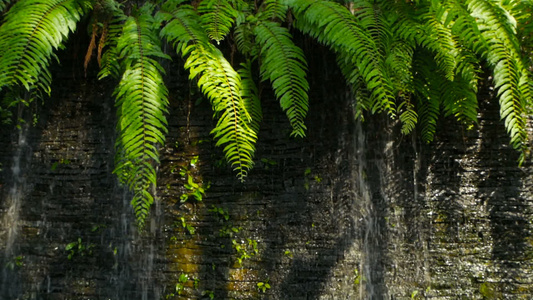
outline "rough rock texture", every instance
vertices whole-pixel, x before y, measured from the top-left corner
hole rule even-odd
[[[354,121],[351,105],[332,59],[324,58],[323,49],[315,47],[310,59],[311,105],[306,139],[291,140],[289,124],[268,89],[263,91],[265,117],[257,147],[256,164],[245,183],[239,183],[208,135],[213,125],[208,104],[184,82],[174,80],[188,75],[175,66],[169,78],[172,105],[169,120],[170,127],[159,170],[158,204],[154,206],[147,231],[139,235],[134,226],[127,193],[118,186],[113,175],[114,112],[111,83],[79,78],[68,63],[56,72],[53,97],[39,113],[37,122],[23,131],[26,143],[22,143],[17,130],[2,128],[0,152],[2,167],[0,209],[1,299],[210,299],[388,299],[432,298],[436,299],[529,299],[533,293],[532,168],[528,162],[520,169],[516,163],[517,155],[510,147],[489,89],[483,97],[479,126],[470,132],[450,120],[443,120],[434,144],[423,145],[413,136],[400,136],[397,124],[382,117],[369,117],[363,125]],[[193,192],[184,187],[189,177],[207,191],[201,201],[180,202],[181,195]],[[26,109],[22,114],[31,120],[31,112]]]

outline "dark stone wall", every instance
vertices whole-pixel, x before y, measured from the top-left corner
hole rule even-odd
[[[351,101],[330,56],[320,46],[308,45],[311,93],[307,138],[289,139],[290,126],[268,88],[263,89],[264,119],[257,146],[256,165],[242,184],[224,162],[222,151],[214,146],[209,133],[213,125],[209,104],[187,82],[177,57],[168,77],[171,99],[168,140],[163,149],[155,204],[145,233],[137,233],[127,193],[118,185],[112,172],[115,112],[112,96],[113,82],[82,78],[78,56],[67,52],[62,67],[56,67],[53,94],[46,104],[21,111],[29,121],[37,111],[40,119],[23,131],[27,141],[21,147],[18,130],[2,126],[0,145],[1,176],[0,227],[0,299],[210,299],[279,299],[529,299],[533,293],[533,270],[531,164],[517,167],[517,155],[510,147],[489,87],[482,96],[480,122],[471,132],[451,120],[442,120],[435,142],[425,146],[414,136],[401,136],[397,122],[382,116],[368,116],[364,124],[354,121]],[[180,202],[181,195],[189,193],[186,176],[179,175],[181,167],[187,169],[193,181],[207,190],[201,201]],[[20,161],[20,176],[13,175],[13,161]],[[270,285],[264,292],[257,285]]]

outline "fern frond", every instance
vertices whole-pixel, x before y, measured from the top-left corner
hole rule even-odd
[[[371,95],[374,100],[371,109],[374,112],[386,111],[390,115],[395,115],[395,98],[392,85],[383,68],[383,57],[367,28],[363,27],[366,22],[357,19],[343,6],[333,2],[318,0],[287,0],[286,2],[293,12],[296,20],[294,24],[301,31],[312,36],[322,43],[332,48],[337,54],[346,53],[345,58],[352,60]]]
[[[414,72],[416,75],[413,82],[414,86],[418,116],[418,122],[420,125],[421,136],[422,140],[428,143],[433,141],[437,126],[437,122],[440,112],[440,106],[441,100],[440,87],[444,81],[448,81],[442,75],[438,74],[438,68],[434,61],[430,57],[427,53],[422,53],[422,55],[416,55],[413,64]]]
[[[477,98],[478,73],[480,72],[479,62],[473,54],[466,49],[462,49],[460,56],[461,58],[457,67],[454,81],[448,81],[441,86],[443,111],[446,116],[452,115],[460,122],[465,125],[468,125],[477,122],[478,103]]]
[[[200,19],[209,37],[219,43],[228,34],[234,23],[238,13],[230,4],[227,0],[203,0],[198,7],[198,12],[201,14]]]
[[[286,4],[285,4],[280,0],[265,0],[261,5],[257,14],[257,18],[262,21],[272,21],[274,20],[283,21],[285,20],[288,8]]]
[[[121,81],[115,91],[118,120],[117,128],[119,133],[116,142],[117,151],[115,171],[121,182],[126,184],[133,193],[132,205],[135,211],[138,225],[142,229],[154,199],[150,192],[151,187],[156,185],[156,172],[155,165],[159,163],[158,145],[164,145],[167,123],[165,116],[167,112],[168,102],[167,98],[168,92],[163,83],[162,75],[164,71],[157,59],[170,59],[161,50],[156,32],[157,24],[151,15],[152,5],[145,5],[133,16],[128,17],[123,27],[122,34],[117,43],[117,52],[124,71]]]
[[[422,17],[423,19],[425,34],[418,38],[421,44],[428,49],[433,51],[435,55],[435,60],[439,67],[439,69],[443,71],[447,79],[453,81],[455,73],[455,70],[457,63],[456,57],[458,56],[459,48],[455,41],[451,29],[442,24],[443,20],[439,20],[432,12],[426,14]]]
[[[403,101],[398,107],[398,111],[402,112],[401,113],[399,117],[399,119],[402,123],[401,132],[406,135],[412,132],[416,126],[418,120],[418,116],[415,110],[415,109],[414,105],[408,100]]]
[[[235,30],[235,34],[234,34],[237,47],[240,53],[246,56],[253,57],[257,57],[259,50],[256,42],[255,41],[254,31],[255,23],[249,22],[245,22],[236,26]]]
[[[217,146],[223,146],[226,159],[237,173],[238,179],[243,180],[253,165],[253,158],[257,136],[255,131],[249,126],[250,118],[241,96],[241,78],[219,50],[210,43],[208,38],[200,24],[199,19],[192,7],[182,6],[178,8],[170,9],[171,13],[164,16],[168,23],[161,31],[161,35],[174,45],[181,54],[186,57],[185,68],[190,70],[190,79],[198,77],[198,86],[211,102],[215,116],[219,117],[216,127],[212,130]]]
[[[488,62],[493,68],[495,86],[498,90],[498,94],[500,105],[500,115],[510,136],[512,146],[524,154],[528,144],[528,134],[526,128],[526,104],[529,99],[524,98],[524,95],[530,95],[530,86],[526,84],[529,75],[520,55],[520,44],[516,36],[516,21],[506,9],[498,2],[486,0],[466,1],[471,15],[478,20],[479,29],[483,37],[487,40],[489,50],[485,54]],[[520,159],[523,160],[523,154]]]
[[[287,29],[274,22],[267,21],[263,22],[259,22],[255,28],[256,39],[261,48],[261,76],[263,80],[270,79],[275,95],[279,100],[282,108],[286,113],[293,129],[291,135],[294,136],[304,137],[306,128],[305,123],[305,119],[308,109],[308,96],[309,84],[305,78],[306,74],[306,61],[302,50],[293,43],[291,36]]]
[[[257,136],[259,131],[261,120],[262,122],[262,112],[261,105],[259,97],[259,92],[253,78],[252,71],[252,63],[249,59],[246,62],[241,64],[241,68],[239,68],[238,73],[240,74],[242,83],[241,96],[243,100],[244,106],[251,118],[250,125],[251,129],[253,129]]]
[[[15,3],[6,16],[5,21],[0,28],[0,48],[5,50],[0,55],[0,90],[7,86],[22,85],[29,91],[32,87],[36,87],[45,92],[49,93],[49,87],[51,80],[51,76],[47,69],[54,50],[60,46],[70,33],[74,31],[77,23],[90,7],[90,2],[86,0],[22,0]]]
[[[4,11],[12,1],[13,0],[0,0],[0,12]]]
[[[121,73],[118,58],[117,47],[118,41],[122,33],[123,25],[127,17],[123,14],[122,10],[116,10],[111,20],[108,25],[108,29],[103,44],[103,53],[101,58],[100,69],[98,74],[98,78],[101,79],[110,76],[114,78],[119,78]]]

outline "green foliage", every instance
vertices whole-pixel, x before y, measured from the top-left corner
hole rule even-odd
[[[65,251],[69,252],[68,253],[67,257],[69,261],[70,260],[76,256],[88,256],[92,255],[92,250],[94,249],[95,245],[91,243],[87,242],[88,243],[83,243],[81,238],[78,238],[76,241],[69,243],[65,246]]]
[[[16,2],[6,15],[0,30],[0,80],[0,91],[22,85],[26,91],[38,89],[42,92],[48,93],[52,78],[48,68],[51,58],[55,56],[54,51],[61,47],[68,35],[76,29],[77,23],[90,7],[90,0],[52,0],[48,1],[30,0],[22,0]],[[2,1],[2,9],[8,2]]]
[[[268,81],[292,127],[292,136],[305,137],[305,120],[309,107],[309,86],[304,52],[293,38],[294,28],[332,50],[342,72],[353,92],[357,117],[363,118],[366,112],[376,113],[383,112],[401,121],[404,135],[418,131],[426,142],[433,141],[439,117],[453,117],[469,129],[476,123],[478,111],[477,91],[480,74],[491,74],[500,106],[500,114],[514,148],[521,152],[521,163],[529,152],[526,125],[532,99],[531,60],[533,26],[531,20],[533,1],[451,0],[414,1],[362,0],[345,3],[325,0],[266,0],[258,3],[248,0],[174,0],[152,1],[138,9],[131,1],[90,0],[0,0],[0,93],[4,98],[0,110],[3,122],[13,118],[12,110],[50,93],[51,74],[49,68],[52,59],[81,19],[94,7],[92,18],[100,35],[99,50],[100,78],[112,77],[120,81],[115,91],[118,114],[115,173],[133,194],[132,203],[141,229],[154,199],[153,191],[157,181],[156,172],[159,161],[158,148],[164,144],[168,125],[166,119],[168,103],[162,62],[170,58],[161,48],[162,40],[167,41],[183,59],[190,78],[210,101],[216,123],[212,133],[217,146],[221,146],[227,162],[243,181],[254,164],[255,146],[262,119],[260,83]],[[206,190],[191,175],[187,180],[186,195],[201,200]]]
[[[174,10],[172,15],[164,15],[168,23],[160,32],[169,42],[173,43],[181,54],[186,57],[185,68],[190,70],[190,79],[198,78],[198,86],[211,102],[215,114],[218,118],[218,123],[212,131],[217,146],[224,146],[224,150],[226,159],[237,173],[238,179],[243,180],[248,170],[252,168],[255,145],[257,138],[256,132],[249,126],[250,116],[245,107],[241,95],[241,78],[231,65],[224,57],[221,51],[210,43],[204,30],[200,25],[199,19],[192,7],[183,6]]]
[[[269,279],[268,279],[263,282],[258,282],[257,285],[258,291],[265,293],[268,289],[272,288],[271,287],[269,283]]]
[[[261,75],[264,80],[269,79],[282,108],[286,113],[293,128],[291,135],[295,136],[304,137],[306,128],[304,121],[308,108],[308,96],[309,84],[305,78],[306,74],[306,61],[302,50],[294,44],[288,30],[278,23],[265,21],[266,22],[259,22],[255,28],[256,39],[261,48]]]
[[[156,183],[156,172],[155,165],[159,163],[158,146],[164,145],[167,123],[165,116],[168,104],[166,87],[162,84],[164,71],[156,59],[168,59],[168,55],[162,52],[156,30],[158,26],[151,13],[153,6],[145,5],[132,16],[128,17],[124,24],[122,33],[117,43],[118,60],[123,71],[121,80],[115,92],[118,118],[117,130],[119,134],[116,141],[116,161],[115,172],[122,183],[126,184],[133,193],[132,204],[134,208],[139,227],[143,227],[151,205],[154,200],[150,190]]]
[[[210,38],[214,40],[218,43],[229,33],[232,26],[238,13],[230,4],[227,0],[205,0],[200,2],[198,7],[198,11],[201,15],[200,19],[205,30]]]

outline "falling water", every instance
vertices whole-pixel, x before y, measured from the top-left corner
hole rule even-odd
[[[1,266],[3,270],[2,275],[1,289],[3,293],[9,294],[9,291],[14,289],[12,279],[12,273],[17,266],[16,256],[17,250],[15,246],[15,241],[18,235],[19,223],[19,215],[22,199],[24,195],[25,179],[25,175],[23,169],[26,162],[24,159],[29,160],[30,150],[27,142],[28,128],[28,124],[23,124],[18,132],[18,138],[15,153],[13,157],[11,169],[11,179],[9,191],[6,200],[5,206],[7,209],[2,221],[2,228],[5,228],[5,241],[4,258],[5,266]]]
[[[154,215],[148,223],[144,233],[139,233],[135,224],[134,214],[130,203],[131,197],[130,193],[124,192],[122,195],[122,206],[117,234],[116,235],[117,244],[115,250],[115,273],[111,281],[115,283],[114,299],[123,300],[136,299],[143,300],[160,299],[161,292],[157,285],[154,275],[154,264],[156,253],[155,241],[154,238],[157,234],[158,227],[156,221],[161,213],[160,205],[155,201],[155,211]]]
[[[361,277],[359,281],[360,287],[360,299],[376,299],[376,267],[379,262],[379,251],[376,251],[379,244],[379,226],[377,222],[376,211],[373,201],[370,187],[367,178],[367,171],[366,142],[361,123],[359,121],[356,126],[356,154],[358,162],[355,178],[357,179],[356,185],[358,193],[357,200],[361,216],[360,222],[363,229],[362,255],[360,266]]]

